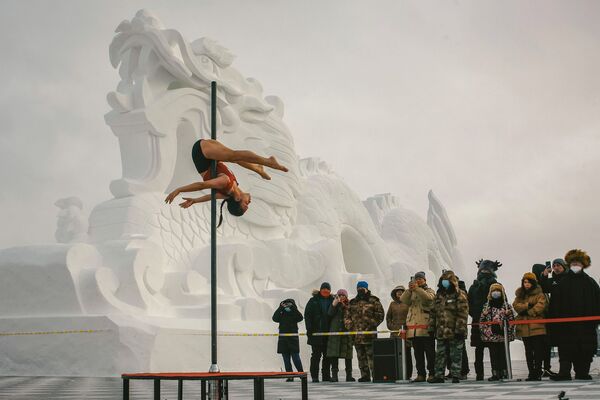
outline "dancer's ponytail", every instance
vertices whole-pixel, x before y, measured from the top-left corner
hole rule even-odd
[[[219,222],[216,228],[220,227],[223,221],[223,207],[227,202],[227,208],[230,214],[238,217],[243,215],[245,211],[241,207],[240,202],[235,200],[233,197],[228,197],[223,200],[220,207],[220,211]]]

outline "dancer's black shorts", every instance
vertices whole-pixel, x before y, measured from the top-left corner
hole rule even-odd
[[[200,174],[206,171],[210,168],[210,164],[212,160],[206,158],[202,151],[201,144],[202,138],[193,145],[192,152],[192,158],[194,163],[197,170]]]

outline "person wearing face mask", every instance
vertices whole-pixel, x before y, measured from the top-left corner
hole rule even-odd
[[[559,318],[593,316],[600,316],[600,289],[598,284],[595,280],[585,273],[584,269],[590,267],[591,259],[585,251],[578,249],[568,251],[564,258],[570,270],[553,291],[551,297],[549,313],[550,318]],[[572,380],[571,367],[575,372],[575,379],[586,380],[592,379],[589,373],[591,363],[597,348],[597,321],[580,322],[556,323],[551,332],[558,346],[560,373],[550,378],[557,381]]]
[[[386,316],[386,325],[389,330],[396,331],[405,327],[409,307],[401,301],[401,297],[405,290],[404,286],[401,285],[394,288],[391,292],[392,301],[390,303]],[[411,349],[409,341],[405,340],[405,346],[404,350],[406,355],[406,377],[410,380],[413,368]],[[398,337],[399,333],[390,333],[390,337]]]
[[[483,363],[485,344],[481,339],[480,327],[477,324],[484,306],[488,299],[489,291],[491,285],[497,282],[496,270],[503,265],[497,261],[486,260],[478,260],[476,264],[478,268],[477,277],[469,289],[468,293],[469,309],[469,313],[474,324],[471,329],[471,336],[470,345],[475,348],[475,360],[474,364],[476,375],[476,380],[480,381],[484,379],[484,363]]]
[[[438,288],[433,308],[430,314],[429,330],[433,333],[437,343],[437,350],[435,356],[435,376],[429,383],[444,383],[444,373],[446,366],[446,350],[448,349],[452,362],[451,366],[452,383],[460,383],[462,360],[462,355],[464,347],[464,341],[467,334],[468,306],[467,296],[459,289],[457,276],[451,271],[445,271],[439,279]]]
[[[329,336],[327,346],[327,356],[331,363],[332,371],[331,382],[338,382],[339,364],[339,359],[344,359],[345,363],[346,382],[352,382],[356,380],[352,377],[353,336],[345,335],[347,336]],[[344,324],[345,315],[348,309],[349,303],[348,294],[345,289],[339,289],[327,313],[331,317],[330,326],[330,332],[342,332],[346,331]]]
[[[350,301],[345,317],[344,324],[346,328],[351,331],[376,331],[378,326],[382,323],[385,315],[383,307],[379,299],[370,293],[367,281],[359,281],[357,284],[357,296]],[[373,374],[373,340],[377,338],[377,334],[362,334],[355,336],[354,343],[357,355],[361,376],[358,381],[361,382],[370,382]]]
[[[503,287],[500,283],[495,283],[490,286],[488,300],[484,305],[479,321],[481,323],[493,323],[480,325],[481,339],[489,348],[492,368],[492,376],[487,380],[494,381],[509,377],[508,376],[504,343],[505,338],[504,333],[504,327],[505,321],[511,322],[515,317],[515,313],[513,308],[509,303]],[[508,331],[509,341],[514,341],[514,326],[509,326]]]
[[[426,372],[430,373],[426,380],[433,381],[435,370],[435,340],[432,333],[428,328],[430,320],[430,313],[434,305],[435,292],[427,286],[425,272],[420,271],[416,273],[409,284],[409,288],[403,294],[400,299],[404,303],[409,306],[407,321],[407,338],[411,340],[413,346],[416,364],[417,376],[412,382],[425,382]],[[421,327],[417,328],[410,326],[419,326],[417,325],[426,326],[426,328]],[[427,366],[425,363],[425,358],[427,361]]]
[[[513,303],[513,307],[517,314],[516,320],[534,321],[544,318],[547,305],[546,298],[540,286],[538,285],[536,275],[531,272],[526,272],[521,281],[521,285],[515,292],[516,297]],[[542,366],[546,348],[546,329],[545,324],[531,322],[527,324],[516,325],[516,334],[524,343],[527,365],[529,373],[527,381],[539,381],[542,377]]]
[[[307,332],[307,340],[312,350],[310,362],[310,371],[312,382],[319,382],[319,369],[322,357],[322,381],[330,381],[331,377],[331,366],[330,361],[326,356],[328,336],[314,336],[313,333],[329,332],[330,328],[330,318],[328,314],[329,308],[333,301],[333,297],[331,294],[331,285],[327,282],[323,282],[318,290],[313,290],[313,295],[306,305],[305,310],[305,324]]]
[[[279,333],[298,333],[298,323],[302,321],[303,317],[296,305],[294,299],[286,299],[280,303],[278,308],[273,315],[272,321],[279,323]],[[299,340],[299,336],[278,336],[277,353],[282,355],[284,361],[284,365],[287,372],[293,371],[290,359],[292,360],[298,372],[303,372],[303,367],[300,357]],[[287,381],[293,381],[293,378],[288,378]]]

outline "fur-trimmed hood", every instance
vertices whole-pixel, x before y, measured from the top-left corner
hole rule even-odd
[[[490,287],[487,298],[489,302],[490,301],[493,300],[491,293],[496,290],[500,290],[502,293],[502,298],[503,302],[507,302],[507,296],[504,288],[502,284],[498,283],[493,283]]]
[[[443,290],[443,291],[447,290],[442,286],[442,280],[443,280],[447,279],[451,284],[454,289],[454,291],[458,293],[460,289],[459,286],[459,282],[458,278],[454,272],[450,270],[446,270],[440,277],[438,281],[438,291]]]
[[[400,300],[396,297],[396,293],[401,290],[404,291],[405,291],[405,287],[401,285],[397,286],[392,290],[390,294],[393,301],[400,303]]]

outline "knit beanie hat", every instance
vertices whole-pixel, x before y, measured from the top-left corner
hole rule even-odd
[[[559,258],[552,260],[552,265],[557,264],[562,265],[565,270],[568,269],[568,266],[564,259],[560,258]]]
[[[327,282],[323,282],[320,287],[320,291],[322,289],[326,289],[331,290],[331,285]]]
[[[348,297],[348,292],[344,289],[340,289],[337,291],[337,295],[340,296],[344,296]]]
[[[359,281],[357,284],[357,289],[359,288],[363,288],[368,289],[368,283],[365,281]]]
[[[418,279],[420,278],[422,279],[426,279],[426,277],[425,273],[426,272],[421,271],[417,272],[414,276],[414,279]]]

